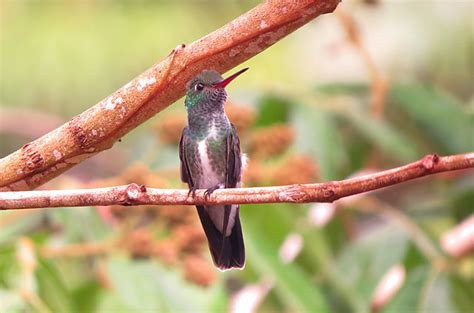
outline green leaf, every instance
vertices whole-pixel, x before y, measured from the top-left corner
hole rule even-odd
[[[392,105],[396,106],[403,110],[418,123],[425,135],[437,141],[443,147],[442,153],[461,153],[474,150],[474,118],[473,114],[468,112],[467,107],[463,107],[461,103],[452,96],[443,91],[423,86],[404,86],[400,85],[392,88],[390,95]]]
[[[103,239],[111,232],[111,228],[107,225],[104,222],[99,216],[95,207],[81,207],[73,210],[62,208],[58,208],[50,213],[53,221],[61,225],[64,230],[64,237],[66,242],[76,242],[85,240],[90,241],[95,241]]]
[[[140,310],[129,306],[122,297],[118,293],[114,292],[115,293],[107,292],[101,292],[100,300],[97,311],[101,313],[118,312],[137,313],[141,312]]]
[[[406,279],[401,288],[390,303],[384,308],[383,313],[413,312],[430,313],[444,313],[446,312],[453,313],[457,312],[462,313],[471,312],[474,305],[474,301],[472,297],[474,290],[472,282],[465,282],[462,278],[446,273],[439,273],[428,266],[424,265],[407,272]]]
[[[89,312],[95,312],[98,304],[102,289],[100,285],[99,285],[97,281],[89,281],[78,288],[74,289],[71,294],[72,299],[74,306],[74,310],[76,313]]]
[[[450,290],[449,279],[446,274],[441,274],[436,276],[433,282],[428,284],[427,288],[427,292],[424,296],[420,298],[421,301],[420,306],[421,312],[432,313],[456,312],[455,311],[450,295]]]
[[[455,217],[457,221],[461,221],[469,217],[472,213],[472,205],[474,202],[474,179],[470,179],[466,177],[467,179],[453,184],[446,192],[443,197],[446,201],[446,206],[445,210],[449,212],[453,212]]]
[[[0,287],[9,287],[12,283],[17,281],[18,272],[19,271],[16,265],[17,261],[15,254],[16,250],[13,244],[6,245],[0,246]]]
[[[25,302],[22,298],[19,292],[12,290],[6,290],[0,289],[0,312],[18,313],[27,312],[28,307]]]
[[[57,268],[53,262],[42,259],[39,260],[39,265],[35,273],[37,279],[39,295],[45,304],[50,308],[52,312],[62,312],[66,313],[70,312],[74,312],[73,305],[71,298],[71,294],[63,280]]]
[[[255,126],[266,126],[274,124],[284,123],[288,122],[291,105],[290,102],[282,98],[276,96],[270,95],[265,95],[260,99],[259,104],[259,111]]]
[[[228,295],[222,282],[223,281],[219,281],[219,282],[215,284],[209,289],[207,294],[208,296],[207,306],[206,307],[205,312],[213,312],[218,313],[227,311],[228,307]]]
[[[275,291],[284,303],[297,312],[329,312],[326,302],[321,292],[318,288],[315,282],[310,279],[310,275],[302,270],[296,263],[284,264],[279,257],[279,247],[291,226],[292,217],[286,218],[285,207],[278,205],[262,205],[256,206],[248,205],[241,211],[245,225],[247,256],[247,265],[252,267],[263,276],[268,277],[275,283]]]
[[[208,297],[206,291],[188,283],[175,271],[165,269],[159,264],[155,262],[144,260],[135,261],[125,259],[113,258],[109,260],[108,267],[109,276],[112,284],[117,295],[126,306],[135,310],[141,311],[180,312],[202,312],[206,311]]]
[[[418,158],[420,154],[416,145],[408,138],[394,128],[384,120],[377,120],[364,115],[362,113],[353,111],[346,111],[342,116],[348,121],[359,131],[361,135],[365,137],[387,155],[393,157],[399,161],[406,162],[412,161]]]
[[[305,261],[305,256],[312,264],[312,268],[316,270],[319,276],[324,282],[333,298],[337,299],[336,301],[332,300],[332,309],[337,311],[366,312],[365,304],[355,291],[352,284],[347,284],[344,277],[347,273],[339,271],[333,256],[334,245],[332,243],[333,236],[341,236],[341,228],[339,234],[334,233],[335,229],[329,232],[330,225],[326,225],[325,229],[316,229],[313,227],[306,229],[302,228],[304,241],[307,243],[298,258],[298,260]]]
[[[319,166],[321,178],[324,180],[333,180],[343,178],[342,173],[348,162],[347,156],[342,139],[334,118],[332,114],[312,107],[301,105],[296,105],[293,111],[292,124],[296,131],[296,146],[299,151],[313,156],[316,160]]]
[[[42,222],[44,217],[44,210],[32,210],[22,212],[18,211],[6,212],[7,211],[0,212],[0,221],[2,222],[0,225],[0,246],[6,243],[16,239],[18,235],[23,234],[34,228]],[[9,218],[13,222],[6,223]]]
[[[360,298],[364,299],[365,303],[370,303],[371,296],[377,285],[382,278],[391,267],[402,262],[407,250],[408,242],[406,235],[393,226],[389,225],[382,228],[367,233],[356,241],[345,248],[337,262],[337,268],[340,273],[344,273],[344,277],[347,284],[352,285]]]
[[[414,271],[407,272],[405,281],[401,288],[392,300],[386,306],[382,312],[385,313],[416,312],[419,305],[420,298],[422,297],[422,293],[428,276],[429,269],[427,266],[423,266],[412,270]]]
[[[408,246],[403,262],[406,271],[410,271],[421,266],[425,265],[427,261],[426,256],[422,254],[422,253],[416,245],[411,241],[408,245]]]
[[[348,94],[351,95],[356,95],[365,96],[369,93],[369,88],[367,84],[364,83],[348,82],[336,83],[330,83],[320,84],[315,87],[315,91],[320,94],[329,96],[344,95]]]
[[[70,291],[74,290],[90,282],[91,280],[97,278],[93,271],[91,271],[90,265],[87,261],[87,259],[77,258],[58,258],[54,260],[55,267],[62,277],[63,282]]]
[[[452,275],[450,277],[450,295],[453,303],[456,307],[458,312],[462,313],[471,311],[474,306],[474,297],[471,295],[474,295],[474,278],[466,279],[458,276]]]

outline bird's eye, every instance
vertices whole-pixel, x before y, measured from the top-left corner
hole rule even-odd
[[[204,85],[201,83],[199,83],[195,85],[195,90],[200,91],[202,91],[204,89]]]

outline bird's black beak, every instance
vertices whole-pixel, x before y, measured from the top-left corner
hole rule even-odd
[[[224,88],[233,80],[238,76],[248,70],[249,69],[248,67],[239,71],[224,79],[223,80],[213,84],[212,87],[217,88]]]

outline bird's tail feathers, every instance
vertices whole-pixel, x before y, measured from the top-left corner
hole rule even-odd
[[[224,236],[216,227],[207,212],[206,208],[203,206],[197,206],[198,213],[206,235],[211,253],[214,263],[219,269],[224,270],[235,268],[243,268],[245,263],[245,254],[243,238],[239,215],[239,209],[238,207],[231,233],[229,236]],[[224,209],[230,211],[231,205],[226,205]]]

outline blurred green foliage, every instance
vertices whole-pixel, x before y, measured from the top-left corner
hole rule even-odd
[[[95,208],[39,210],[0,212],[0,312],[144,312],[220,312],[228,310],[237,291],[249,284],[270,281],[272,288],[258,308],[263,312],[368,312],[375,287],[392,265],[401,264],[406,270],[406,279],[398,294],[381,312],[471,312],[474,307],[474,258],[452,259],[441,252],[439,245],[440,235],[473,213],[474,177],[461,173],[427,178],[374,193],[380,206],[389,205],[403,214],[424,234],[448,266],[441,269],[424,255],[409,231],[381,213],[364,213],[364,201],[337,204],[339,209],[325,227],[315,227],[308,215],[315,207],[287,205],[249,205],[241,207],[242,221],[248,256],[245,270],[224,273],[216,272],[207,287],[200,286],[187,275],[185,261],[166,262],[162,255],[139,258],[122,246],[97,255],[47,257],[42,247],[67,247],[73,244],[110,242],[130,235],[134,229],[145,228],[156,242],[173,234],[173,223],[163,222],[169,217],[132,208],[124,209],[133,214],[114,222]],[[372,55],[388,79],[390,88],[385,101],[384,119],[374,119],[369,114],[370,84],[364,67],[334,16],[328,15],[320,18],[246,63],[252,69],[228,89],[233,102],[255,113],[255,121],[241,131],[243,150],[249,146],[258,130],[284,123],[295,131],[294,141],[282,153],[251,159],[249,174],[252,186],[272,182],[281,170],[301,178],[286,167],[292,156],[305,155],[318,167],[313,182],[340,179],[369,168],[389,168],[413,161],[428,153],[453,154],[474,151],[472,37],[472,5],[467,2],[446,3],[414,2],[404,5],[384,2],[375,6],[353,4],[353,16],[359,21]],[[217,28],[255,5],[257,1],[150,2],[146,1],[56,2],[6,1],[1,3],[0,56],[0,108],[22,108],[61,116],[65,120],[91,106],[165,55],[178,44],[190,42]],[[139,162],[157,176],[155,184],[180,188],[176,143],[167,142],[151,124],[174,118],[178,124],[170,131],[179,132],[184,115],[183,104],[180,100],[151,122],[141,126],[108,152],[105,163],[97,156],[48,186],[54,188],[70,188],[101,185],[100,179],[117,176],[132,163]],[[25,286],[25,258],[18,254],[20,237],[28,237],[35,246],[36,260],[30,288],[36,298],[20,293]],[[280,247],[290,232],[303,237],[303,249],[293,262],[284,263],[279,256]],[[0,134],[0,155],[4,156],[33,138],[23,138],[10,130]],[[196,254],[211,263],[205,244]],[[386,46],[398,48],[402,55],[388,53]]]

